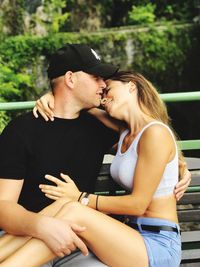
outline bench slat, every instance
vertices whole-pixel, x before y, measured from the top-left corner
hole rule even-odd
[[[200,210],[198,209],[193,209],[189,210],[184,210],[178,211],[178,216],[179,222],[200,222]]]
[[[181,234],[181,238],[182,242],[186,243],[187,242],[200,242],[200,231],[185,231],[187,232],[182,232]]]
[[[187,259],[187,261],[192,260],[199,260],[200,262],[200,249],[191,249],[189,250],[183,250],[182,253],[182,262],[186,261]]]
[[[195,192],[191,193],[185,193],[178,203],[177,203],[178,205],[193,204],[200,204],[200,192]]]
[[[197,173],[193,172],[192,173],[192,179],[190,185],[191,186],[199,186],[200,184],[200,171],[196,172]]]
[[[193,170],[200,170],[200,158],[185,157],[185,158],[187,165],[188,169]]]

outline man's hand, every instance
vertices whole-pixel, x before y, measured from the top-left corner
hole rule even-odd
[[[191,174],[187,168],[186,162],[180,161],[179,162],[179,172],[180,180],[176,185],[174,190],[175,196],[178,202],[181,199],[184,193],[187,189],[191,181]]]
[[[77,233],[85,231],[85,227],[82,227],[75,224],[71,224],[65,220],[60,220],[60,219],[43,216],[43,217],[40,221],[38,227],[38,238],[42,240],[53,252],[56,256],[62,257],[66,255],[68,255],[73,251],[78,248],[82,251],[83,255],[88,255],[88,250],[85,244],[84,243],[76,234]]]

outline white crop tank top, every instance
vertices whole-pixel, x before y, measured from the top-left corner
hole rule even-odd
[[[124,188],[129,191],[132,191],[133,187],[133,181],[135,169],[138,157],[137,150],[137,146],[140,139],[143,133],[146,129],[152,125],[156,124],[160,124],[167,128],[171,134],[173,139],[176,145],[174,136],[171,130],[168,126],[161,122],[157,121],[153,121],[148,124],[139,132],[134,140],[127,150],[123,153],[121,152],[123,140],[130,130],[127,129],[124,131],[122,133],[119,140],[117,153],[115,157],[112,162],[110,171],[113,179]],[[173,159],[167,164],[162,177],[159,185],[156,191],[153,196],[154,198],[157,197],[169,195],[173,193],[174,188],[178,181],[178,156],[177,145],[176,147],[176,153]]]

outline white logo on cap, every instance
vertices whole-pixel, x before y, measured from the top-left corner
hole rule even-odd
[[[94,55],[96,58],[96,59],[100,60],[100,56],[96,53],[96,50],[95,52],[92,48],[91,51]]]

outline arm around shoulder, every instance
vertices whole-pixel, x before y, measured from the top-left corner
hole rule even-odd
[[[124,126],[122,122],[115,119],[109,116],[107,112],[99,108],[93,108],[88,110],[88,113],[92,115],[98,119],[100,121],[107,127],[115,131],[119,132],[121,128],[125,127]]]

